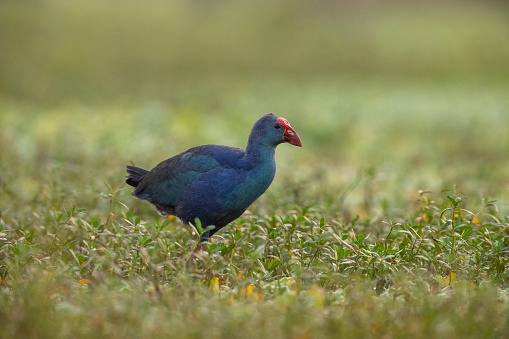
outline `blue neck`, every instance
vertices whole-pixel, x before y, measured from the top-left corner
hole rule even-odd
[[[234,197],[225,202],[224,207],[234,210],[245,210],[255,200],[262,194],[263,194],[270,185],[274,177],[276,171],[275,154],[275,145],[269,145],[250,137],[246,151],[246,155],[244,159],[244,166],[245,171],[242,183],[228,193]]]
[[[271,144],[267,142],[262,138],[258,135],[251,134],[249,138],[248,143],[246,149],[246,156],[252,161],[257,161],[260,163],[271,161],[273,161],[275,155],[275,151],[277,144]]]

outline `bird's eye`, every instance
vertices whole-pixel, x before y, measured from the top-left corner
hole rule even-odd
[[[280,129],[281,127],[281,125],[279,124],[275,124],[274,127],[276,129]]]

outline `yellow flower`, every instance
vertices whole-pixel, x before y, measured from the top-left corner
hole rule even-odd
[[[312,285],[306,290],[307,294],[311,297],[313,301],[313,305],[315,308],[319,308],[323,307],[325,295],[325,291],[323,289],[316,285]]]
[[[219,279],[216,277],[212,277],[209,284],[209,289],[214,293],[219,293],[219,287],[220,287],[219,283]]]
[[[237,280],[241,280],[241,279],[246,271],[246,269],[242,269],[238,274],[237,276]]]
[[[442,288],[453,285],[453,284],[457,282],[456,274],[454,272],[450,272],[446,277],[443,277],[439,275],[435,276],[436,281],[438,282],[441,288]]]
[[[419,225],[420,225],[426,221],[427,217],[427,213],[424,213],[422,216],[418,217],[415,219]]]
[[[241,289],[241,295],[246,297],[246,299],[250,299],[259,300],[259,298],[258,293],[254,292],[254,290],[255,286],[252,284],[250,284],[246,287]]]

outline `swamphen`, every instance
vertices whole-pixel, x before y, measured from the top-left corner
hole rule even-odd
[[[261,195],[267,190],[274,178],[276,169],[275,156],[275,147],[284,142],[302,147],[301,139],[285,119],[272,114],[266,114],[255,123],[250,134],[246,150],[233,147],[214,145],[206,145],[195,147],[162,162],[149,171],[133,166],[127,166],[127,183],[135,188],[131,194],[135,197],[148,201],[153,204],[162,216],[176,215],[185,223],[189,223],[196,227],[195,218],[199,219],[203,229],[210,225],[215,225],[214,229],[204,232],[201,237],[201,243],[208,241],[209,237],[238,217]]]

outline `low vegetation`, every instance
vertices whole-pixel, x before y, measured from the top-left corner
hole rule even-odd
[[[7,51],[0,65],[0,179],[0,337],[7,338],[309,338],[503,338],[509,336],[509,194],[507,44],[509,33],[503,3],[461,5],[460,15],[454,2],[419,8],[386,10],[351,7],[343,3],[338,8],[305,6],[293,8],[295,20],[286,18],[284,6],[268,9],[269,4],[247,5],[200,7],[179,2],[143,7],[129,1],[122,13],[106,3],[99,11],[83,3],[72,8],[53,1],[41,2],[45,17],[28,4],[0,3],[0,32],[10,32],[18,40],[0,33]],[[215,235],[200,258],[190,256],[200,236],[177,219],[162,219],[148,203],[133,198],[124,180],[126,164],[150,168],[160,161],[196,145],[212,143],[244,147],[252,123],[269,111],[289,119],[303,141],[303,149],[281,145],[276,152],[278,171],[273,185],[244,215]],[[146,56],[130,50],[130,41],[82,28],[90,12],[99,25],[143,45]],[[190,31],[174,51],[157,38],[143,40],[160,29],[170,35]],[[233,14],[254,13],[249,22],[255,28],[245,51],[237,48],[249,30]],[[162,22],[160,9],[184,12],[186,20]],[[201,54],[198,47],[213,36],[221,42],[219,51],[210,43]],[[210,35],[206,38],[190,29],[202,20]],[[94,39],[101,42],[98,57],[87,48]],[[133,20],[139,23],[136,35],[124,27]],[[301,25],[310,30],[309,36],[292,34]],[[81,41],[83,49],[63,48]],[[342,21],[329,14],[340,8]],[[303,53],[323,46],[322,54]],[[224,21],[203,20],[207,13]],[[421,37],[422,46],[404,34]],[[36,69],[39,76],[30,81],[29,71]],[[202,63],[202,55],[210,55],[210,64]],[[399,67],[408,54],[412,62]],[[278,53],[278,46],[285,46],[287,53]],[[322,63],[307,67],[317,57]],[[252,55],[264,46],[266,53]],[[162,60],[154,46],[161,46]],[[102,22],[100,14],[113,18]],[[433,28],[445,33],[438,38]],[[39,50],[48,43],[55,48]],[[440,40],[451,54],[444,53]],[[331,35],[336,29],[345,35]]]

